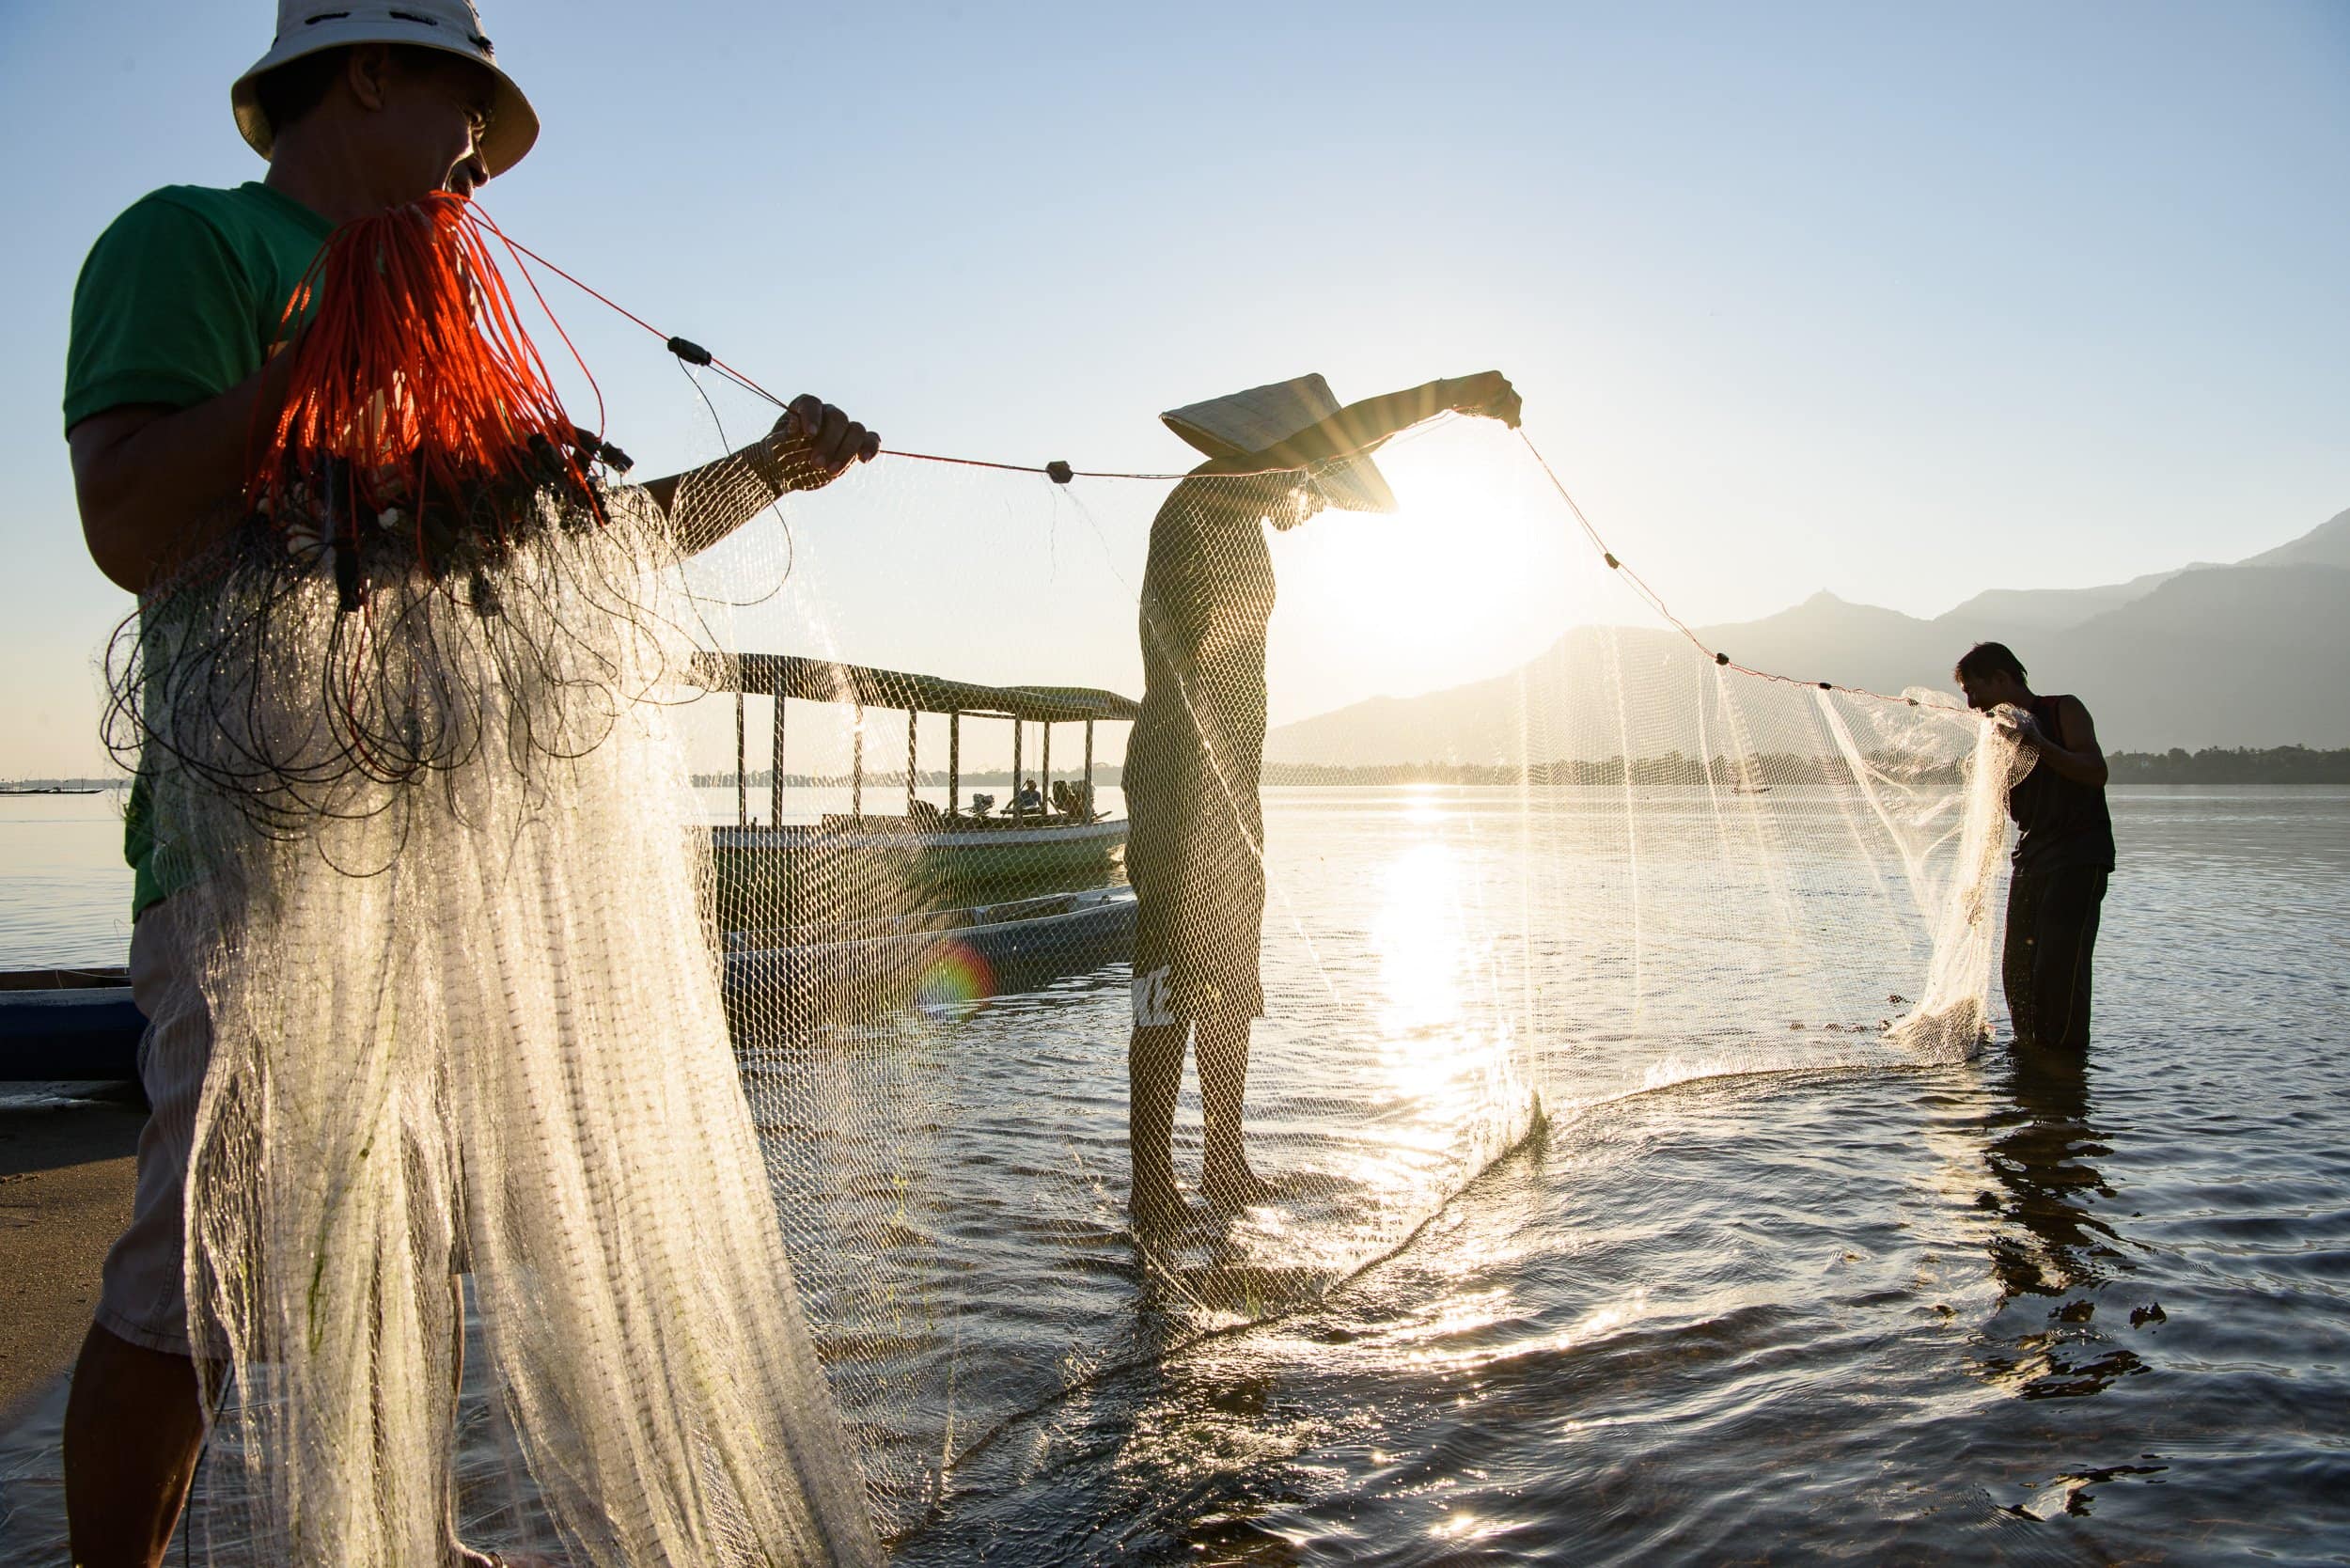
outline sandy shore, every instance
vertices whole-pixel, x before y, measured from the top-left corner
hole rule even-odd
[[[132,1213],[136,1139],[146,1116],[142,1107],[124,1100],[82,1098],[79,1091],[93,1086],[21,1084],[0,1086],[0,1434],[11,1430],[51,1393],[70,1366],[96,1306],[101,1261]]]

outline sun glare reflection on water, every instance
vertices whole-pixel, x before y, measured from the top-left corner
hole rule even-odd
[[[1425,840],[1402,852],[1381,876],[1383,899],[1371,937],[1379,961],[1383,1001],[1379,1018],[1386,1040],[1421,1035],[1459,1022],[1465,1010],[1458,981],[1471,956],[1455,914],[1462,873],[1457,853],[1445,843]]]
[[[1400,813],[1408,830],[1378,873],[1367,945],[1375,971],[1375,1000],[1371,1011],[1376,1144],[1362,1150],[1351,1177],[1384,1205],[1412,1207],[1458,1183],[1498,1150],[1499,1143],[1464,1131],[1490,1126],[1498,1139],[1516,1125],[1528,1093],[1516,1058],[1520,1043],[1497,1009],[1480,1004],[1494,984],[1494,953],[1466,902],[1476,889],[1475,845],[1462,839],[1463,824],[1433,786],[1407,792]]]
[[[1494,851],[1449,787],[1427,786],[1400,791],[1366,836],[1358,880],[1347,884],[1365,917],[1362,926],[1318,947],[1311,959],[1323,980],[1324,1007],[1314,1019],[1266,1031],[1250,1093],[1260,1133],[1276,1138],[1307,1105],[1349,1105],[1358,1119],[1348,1137],[1332,1137],[1324,1125],[1288,1178],[1300,1201],[1253,1208],[1233,1220],[1227,1236],[1234,1254],[1299,1265],[1331,1282],[1388,1249],[1527,1131],[1533,1099],[1521,1035],[1498,999],[1506,989],[1480,899],[1491,897]]]

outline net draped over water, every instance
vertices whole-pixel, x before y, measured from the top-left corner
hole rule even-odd
[[[1497,1158],[1606,1100],[1702,1074],[1902,1067],[1969,1053],[1982,1036],[2011,746],[1949,695],[1878,698],[1743,674],[1660,625],[1614,575],[1524,445],[1494,426],[1445,421],[1392,459],[1405,515],[1373,520],[1331,510],[1282,530],[1300,477],[1073,480],[893,458],[788,508],[795,546],[753,527],[691,569],[704,598],[750,601],[723,630],[732,651],[800,654],[789,671],[738,666],[697,715],[697,761],[713,829],[735,1044],[807,1309],[885,1536],[1046,1471],[1092,1387],[1120,1367],[1314,1303],[1402,1246]],[[1449,695],[1282,724],[1284,676],[1371,661],[1380,626],[1344,647],[1355,549],[1412,559],[1465,551],[1480,560],[1403,606],[1431,648],[1512,614],[1524,651]],[[1188,1216],[1138,1228],[1130,1214],[1129,1102],[1136,1028],[1195,1027],[1237,1010],[1247,1034],[1241,1140],[1264,1200],[1219,1206],[1208,1182],[1217,1131],[1194,1038],[1172,1125],[1172,1167]],[[1104,693],[1143,700],[1132,724],[1100,716]],[[993,685],[995,697],[946,689],[916,673]],[[1045,808],[1006,814],[1030,779]]]
[[[1650,616],[1515,436],[1449,420],[1393,449],[1402,519],[1312,511],[1306,476],[1073,479],[886,456],[678,566],[638,507],[521,553],[493,615],[443,588],[378,588],[379,724],[471,737],[411,776],[323,767],[269,828],[200,778],[176,809],[210,825],[209,920],[224,933],[206,982],[221,1038],[198,1156],[198,1273],[240,1386],[225,1447],[293,1467],[223,1483],[247,1514],[221,1542],[295,1539],[306,1561],[434,1561],[448,1471],[450,1273],[466,1270],[494,1398],[460,1450],[467,1529],[600,1562],[842,1560],[1033,1477],[1105,1374],[1320,1301],[1409,1242],[1496,1161],[1613,1099],[1714,1074],[1893,1069],[1963,1056],[1982,1038],[2010,745],[1947,695],[1872,696],[1746,674]],[[349,621],[321,578],[259,698],[208,707],[295,733]],[[1183,1076],[1165,1138],[1177,1208],[1136,1225],[1130,1211],[1129,1085],[1167,1078],[1169,1028]],[[1412,702],[1351,702],[1407,633],[1413,648],[1489,650],[1488,665]],[[1400,560],[1413,597],[1365,615],[1351,552]],[[178,743],[233,763],[257,745],[223,728]],[[1217,1188],[1208,1168],[1237,1149],[1261,1186]]]

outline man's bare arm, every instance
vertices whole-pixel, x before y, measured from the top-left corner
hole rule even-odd
[[[722,541],[784,493],[820,489],[833,481],[854,463],[871,461],[879,452],[881,436],[813,395],[796,397],[765,437],[722,458],[682,474],[650,480],[641,489],[668,518],[681,551],[695,555]],[[691,501],[682,517],[676,507],[682,493]]]
[[[79,508],[88,553],[107,578],[134,594],[144,593],[159,572],[218,540],[237,524],[256,423],[282,405],[290,379],[291,355],[281,353],[260,371],[225,393],[183,409],[149,404],[122,405],[82,419],[67,432]]]
[[[2060,698],[2055,716],[2059,733],[2053,734],[2036,724],[2024,728],[2024,736],[2060,776],[2088,785],[2102,786],[2107,782],[2108,769],[2094,732],[2093,722],[2085,706],[2076,697]]]
[[[1445,379],[1350,404],[1313,426],[1255,455],[1262,467],[1302,465],[1326,462],[1370,450],[1401,431],[1449,411],[1498,419],[1514,428],[1519,421],[1520,399],[1512,384],[1496,370],[1465,377]]]
[[[67,432],[79,508],[90,557],[110,580],[134,594],[144,593],[160,572],[226,536],[241,518],[240,498],[250,468],[256,428],[282,406],[290,379],[291,354],[280,353],[263,369],[226,393],[182,409],[148,404],[119,406],[81,420]],[[686,474],[652,480],[642,488],[669,515],[682,485],[693,485],[693,515],[682,522],[678,543],[689,555],[715,544],[784,492],[822,488],[853,463],[878,455],[880,436],[813,396],[797,398],[764,439]]]

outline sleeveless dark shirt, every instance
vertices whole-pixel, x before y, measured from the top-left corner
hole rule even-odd
[[[2013,859],[2016,873],[2032,874],[2072,868],[2114,869],[2115,848],[2105,789],[2063,777],[2043,758],[2009,793],[2009,812],[2020,830]],[[2064,738],[2058,718],[2059,697],[2034,697],[2029,709],[2044,733],[2063,744]]]
[[[1264,888],[1260,777],[1267,726],[1266,642],[1277,590],[1263,519],[1294,484],[1278,476],[1184,480],[1170,495],[1152,523],[1139,616],[1146,688],[1125,757],[1122,786],[1131,825],[1124,864],[1138,899],[1134,965],[1138,976],[1162,964],[1172,965],[1166,1000],[1179,1016],[1248,1016],[1262,1012],[1258,964]]]

